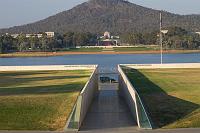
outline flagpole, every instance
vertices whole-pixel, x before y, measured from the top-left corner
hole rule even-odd
[[[160,60],[161,58],[160,63],[163,64],[163,47],[162,40],[163,42],[162,33],[162,12],[160,10],[160,52],[161,56]]]

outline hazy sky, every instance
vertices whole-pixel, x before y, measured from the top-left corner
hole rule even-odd
[[[61,11],[67,10],[75,6],[76,5],[86,1],[88,0],[0,0],[0,28],[3,28],[18,25],[24,24],[37,21],[38,20],[48,17],[48,16],[53,15]],[[160,9],[180,14],[200,14],[200,0],[128,0],[131,2],[144,6],[156,9]]]

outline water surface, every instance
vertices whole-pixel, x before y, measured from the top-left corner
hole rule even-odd
[[[96,54],[98,55],[66,55],[62,56],[46,57],[26,57],[6,58],[0,58],[0,65],[3,66],[18,66],[39,65],[72,65],[91,64],[97,64],[104,67],[113,67],[117,65],[118,64],[143,64],[156,63],[160,63],[160,55],[158,54],[136,54],[116,55],[100,55]],[[193,53],[191,54],[164,54],[163,58],[163,62],[166,63],[200,63],[200,53]]]

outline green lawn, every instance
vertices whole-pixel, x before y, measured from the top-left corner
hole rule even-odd
[[[119,52],[125,52],[128,51],[126,52],[137,51],[147,51],[158,50],[158,48],[154,47],[114,47],[114,51]]]
[[[68,49],[64,50],[64,51],[75,52],[101,52],[103,48],[72,48]]]
[[[0,72],[0,130],[62,130],[71,111],[79,93],[87,81],[91,73],[91,70],[76,70],[74,71],[39,71],[35,72],[31,71],[25,72]]]
[[[183,128],[196,127],[200,127],[200,69],[142,69],[144,70],[126,69],[125,67],[125,72],[132,83],[137,89],[143,100],[149,112],[155,126],[163,128]]]

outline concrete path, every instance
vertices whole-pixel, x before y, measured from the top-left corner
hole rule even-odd
[[[196,128],[196,129],[194,128],[186,129],[182,128],[184,129],[179,129],[163,130],[165,129],[161,130],[162,129],[154,130],[143,130],[135,129],[137,130],[127,129],[113,128],[111,129],[100,129],[88,131],[79,131],[78,133],[200,133],[200,128]],[[65,132],[49,131],[0,131],[0,133],[76,133],[78,132]]]
[[[199,128],[195,129],[191,128],[192,129],[178,129],[164,130],[165,129],[161,130],[162,129],[158,130],[138,130],[140,129],[136,130],[122,129],[109,129],[103,130],[83,131],[79,131],[79,133],[200,133],[200,129]]]
[[[94,100],[90,108],[89,112],[88,112],[81,128],[80,131],[91,132],[91,133],[99,130],[103,131],[112,129],[121,130],[126,130],[133,131],[137,129],[137,126],[129,111],[129,110],[124,101],[118,96],[118,92],[115,90],[101,90],[98,95]]]

